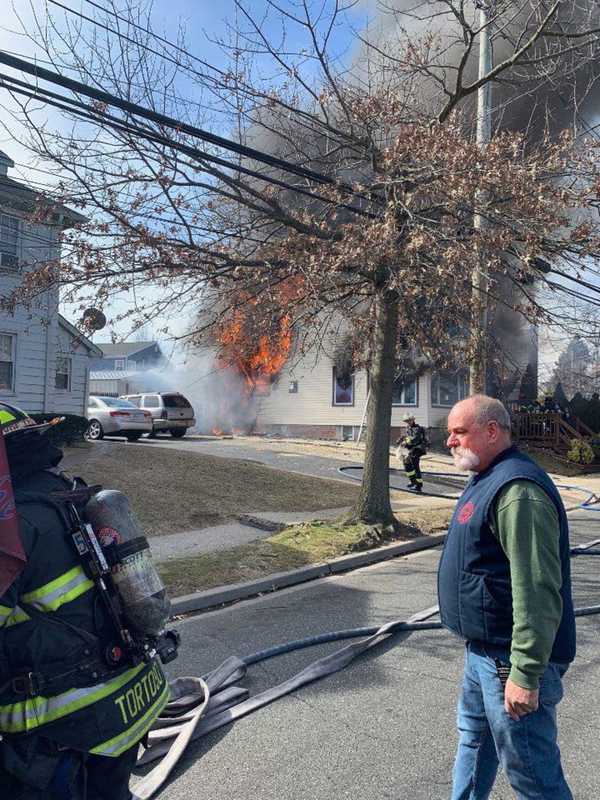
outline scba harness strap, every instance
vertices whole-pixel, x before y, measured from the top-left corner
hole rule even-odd
[[[94,583],[85,573],[81,566],[77,565],[71,570],[43,587],[19,597],[18,604],[5,621],[8,628],[34,619],[44,625],[57,625],[70,630],[77,637],[84,641],[80,655],[66,670],[50,671],[29,670],[17,676],[3,676],[6,680],[0,687],[0,693],[10,689],[16,694],[32,698],[46,694],[58,694],[74,687],[86,687],[111,679],[132,666],[124,651],[114,641],[93,633],[58,617],[54,614],[62,605],[94,589]],[[16,499],[20,506],[35,503],[45,505],[53,509],[63,524],[66,535],[70,537],[74,522],[81,523],[79,510],[98,488],[79,485],[74,480],[72,489],[54,493],[50,496],[42,493],[26,492],[17,492]]]

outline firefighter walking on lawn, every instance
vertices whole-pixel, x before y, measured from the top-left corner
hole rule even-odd
[[[0,797],[10,800],[130,800],[129,778],[136,761],[138,744],[168,701],[169,687],[155,650],[137,659],[121,645],[115,623],[101,597],[102,586],[87,574],[74,543],[78,499],[88,500],[95,490],[69,479],[55,468],[63,456],[46,435],[48,424],[39,425],[22,410],[0,402]],[[14,570],[14,553],[21,549],[22,563]]]
[[[422,493],[423,483],[420,467],[420,459],[426,454],[427,440],[424,428],[416,423],[414,415],[410,414],[404,414],[403,421],[407,426],[405,433],[396,442],[398,459],[402,461],[409,482],[407,488],[418,493]]]

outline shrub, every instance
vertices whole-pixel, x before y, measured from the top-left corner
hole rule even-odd
[[[48,422],[58,416],[65,417],[61,422],[51,427],[46,435],[49,437],[53,444],[58,446],[69,445],[80,441],[84,441],[84,435],[89,423],[85,417],[72,414],[62,414],[34,413],[29,415],[37,422],[40,423]]]
[[[595,456],[593,448],[586,440],[575,438],[570,441],[570,447],[567,456],[568,460],[574,463],[585,465],[591,464],[594,460]]]

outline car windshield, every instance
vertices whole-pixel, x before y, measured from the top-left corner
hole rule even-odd
[[[105,397],[97,398],[105,405],[109,407],[122,408],[136,408],[136,406],[128,400],[123,399],[119,398]]]
[[[166,408],[187,408],[191,407],[189,402],[183,395],[177,394],[167,394],[163,396],[163,403]]]

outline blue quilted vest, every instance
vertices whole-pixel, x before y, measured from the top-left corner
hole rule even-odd
[[[551,662],[570,663],[575,657],[575,622],[571,590],[569,537],[567,517],[559,493],[546,473],[529,458],[514,447],[510,447],[498,456],[486,470],[474,476],[459,499],[448,532],[438,571],[438,590],[441,620],[445,627],[467,640],[510,648],[512,636],[512,598],[510,576],[510,563],[489,524],[493,502],[504,485],[516,480],[525,479],[538,484],[548,495],[555,504],[560,524],[560,553],[563,580],[561,589],[563,612],[551,655]]]

